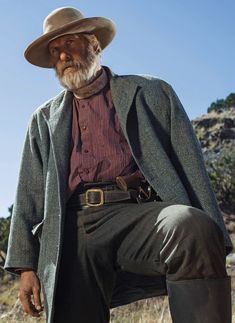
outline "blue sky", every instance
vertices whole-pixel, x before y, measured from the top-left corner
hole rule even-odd
[[[191,119],[204,114],[211,102],[219,98],[224,98],[230,93],[235,91],[235,70],[234,66],[235,48],[234,36],[235,32],[234,16],[235,10],[235,0],[203,0],[191,1],[187,0],[112,1],[108,0],[64,1],[29,0],[19,1],[0,0],[1,9],[0,14],[0,41],[1,45],[0,56],[0,68],[1,72],[0,85],[1,90],[0,147],[1,151],[0,166],[0,216],[7,216],[7,208],[13,203],[14,199],[23,142],[29,118],[33,111],[45,101],[59,92],[61,88],[56,79],[52,70],[42,69],[29,64],[24,60],[23,53],[27,45],[42,34],[42,21],[47,14],[56,8],[64,6],[73,6],[82,11],[85,16],[103,16],[111,19],[117,24],[117,35],[111,45],[104,51],[102,62],[118,74],[152,74],[168,82],[173,86]]]

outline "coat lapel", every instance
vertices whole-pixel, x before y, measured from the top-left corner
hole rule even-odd
[[[62,205],[65,205],[67,194],[66,195],[67,189],[68,163],[69,159],[71,138],[71,132],[72,110],[72,104],[73,96],[71,92],[67,91],[64,91],[52,101],[49,115],[44,113],[49,129],[51,142],[56,168],[57,177]]]
[[[119,117],[119,120],[121,124],[123,130],[127,138],[126,128],[128,115],[135,96],[139,88],[138,84],[133,81],[134,80],[130,81],[130,79],[119,76],[113,74],[112,78],[110,80],[110,85],[112,96],[113,102]]]

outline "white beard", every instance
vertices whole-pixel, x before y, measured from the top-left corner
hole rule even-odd
[[[86,62],[81,64],[80,62],[69,62],[64,66],[75,66],[77,67],[75,71],[71,71],[66,73],[67,74],[60,75],[56,69],[56,75],[58,78],[62,86],[69,90],[74,91],[86,85],[92,81],[101,67],[100,60],[100,54],[96,54],[93,49],[94,48],[90,45],[89,44],[88,51],[88,55],[87,60]]]

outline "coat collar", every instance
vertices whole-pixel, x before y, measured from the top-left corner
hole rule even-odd
[[[135,80],[135,76],[131,75],[124,75],[120,76],[112,72],[109,68],[104,66],[104,68],[108,74],[109,75],[110,83],[110,87],[112,95],[112,99],[121,124],[123,130],[127,138],[126,128],[128,115],[135,96],[137,92],[140,87],[138,83]]]
[[[114,105],[120,119],[123,129],[126,129],[126,124],[129,111],[139,86],[132,76],[119,76],[115,74],[108,68],[104,67],[109,75],[110,81],[110,86]],[[63,133],[69,130],[71,124],[72,112],[72,105],[73,95],[70,91],[64,90],[56,97],[50,102],[50,111],[47,110],[44,114],[50,125],[51,133],[56,140],[56,137],[59,144],[61,137]]]
[[[112,72],[108,67],[104,66],[104,68],[109,75],[111,92],[114,105],[118,113],[121,115],[124,122],[126,121],[129,110],[131,106],[137,90],[138,90],[139,86],[135,79],[132,75],[128,76],[120,76]],[[62,120],[70,115],[71,116],[73,95],[70,91],[64,90],[57,96],[53,99],[49,101],[50,107],[50,112],[45,113],[46,118],[49,122],[55,131],[59,123],[62,118]]]
[[[112,95],[113,102],[121,122],[123,129],[126,129],[127,118],[132,104],[137,91],[139,87],[137,83],[133,82],[133,79],[131,82],[129,77],[121,76],[120,77],[116,76],[111,78],[110,82],[110,86]]]

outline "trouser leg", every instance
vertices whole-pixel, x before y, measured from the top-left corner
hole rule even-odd
[[[123,269],[133,271],[137,270],[142,273],[146,272],[145,266],[149,272],[152,267],[152,275],[155,270],[166,275],[170,309],[172,317],[174,323],[231,323],[231,305],[230,280],[226,273],[225,264],[225,250],[222,233],[215,223],[200,210],[182,205],[173,205],[164,208],[158,214],[155,224],[155,230],[149,235],[146,236],[143,229],[142,236],[134,231],[131,235],[124,239],[119,249],[119,263]],[[130,243],[131,238],[138,247],[134,249]]]
[[[107,262],[107,257],[98,254],[94,255],[91,251],[87,249],[87,238],[84,233],[84,228],[79,222],[80,219],[79,214],[84,211],[75,212],[70,209],[67,213],[64,236],[64,241],[57,289],[56,293],[54,323],[102,323],[109,322],[109,302],[115,278],[112,262],[110,256],[110,262]]]

